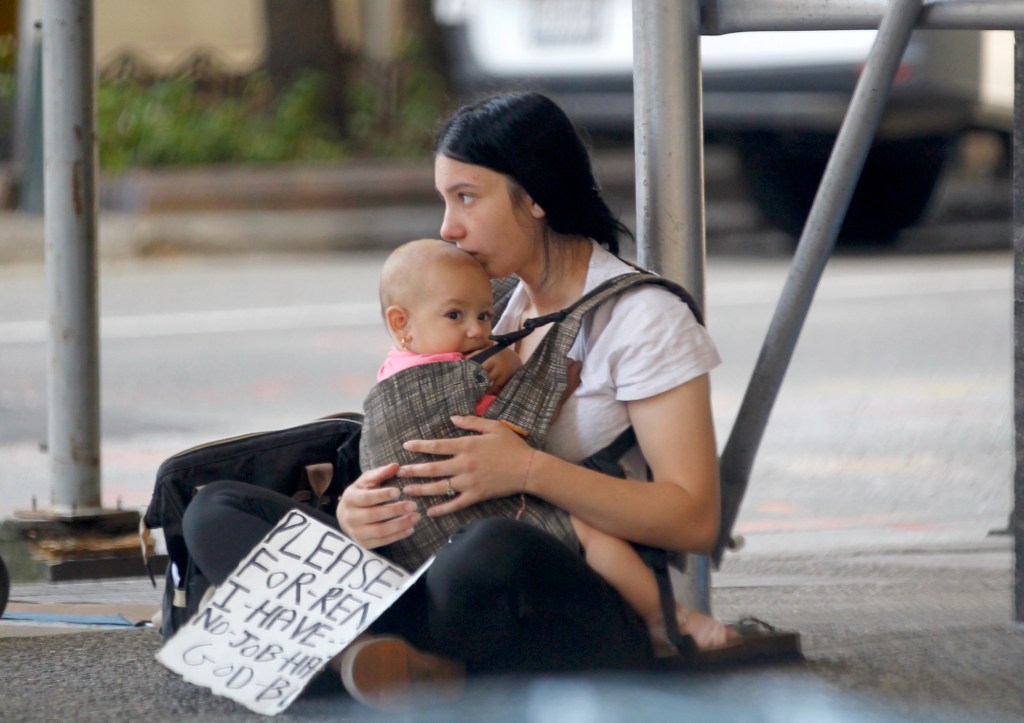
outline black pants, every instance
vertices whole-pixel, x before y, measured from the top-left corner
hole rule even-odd
[[[372,632],[398,634],[418,648],[464,661],[473,673],[532,672],[642,669],[651,666],[652,654],[646,626],[619,594],[587,565],[584,559],[546,533],[516,520],[490,517],[467,526],[439,551],[435,562],[419,581],[372,625]],[[300,504],[288,497],[245,483],[225,481],[206,486],[189,505],[183,520],[184,538],[195,562],[212,584],[222,584],[240,561],[287,512]],[[336,528],[335,519],[304,506],[305,512]]]

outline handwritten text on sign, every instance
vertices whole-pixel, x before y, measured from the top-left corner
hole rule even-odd
[[[291,511],[241,563],[210,600],[156,655],[159,661],[191,683],[206,687],[216,694],[231,698],[256,712],[271,715],[284,710],[304,688],[313,675],[388,608],[430,565],[432,558],[412,574],[364,548],[337,531],[297,511]]]

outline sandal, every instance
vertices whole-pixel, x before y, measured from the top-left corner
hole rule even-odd
[[[800,643],[800,636],[797,632],[780,630],[763,620],[749,616],[727,626],[737,635],[724,644],[700,649],[690,636],[684,636],[690,643],[676,655],[656,658],[656,667],[670,669],[717,666],[732,663],[741,663],[770,660],[796,660],[803,659]]]

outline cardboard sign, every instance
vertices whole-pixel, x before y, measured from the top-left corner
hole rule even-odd
[[[188,681],[236,701],[257,713],[273,715],[287,708],[313,676],[403,594],[433,562],[431,557],[413,574],[361,546],[337,530],[322,524],[297,510],[290,512],[238,566],[209,602],[159,650],[156,659]]]

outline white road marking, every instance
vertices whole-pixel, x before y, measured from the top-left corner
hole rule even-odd
[[[349,328],[374,325],[380,322],[379,306],[374,302],[307,305],[106,317],[101,319],[101,340],[152,338],[169,336],[318,328]],[[983,292],[1011,292],[1013,284],[1012,271],[1008,268],[930,270],[907,273],[839,273],[825,277],[816,294],[815,301],[837,301],[853,299],[905,297]],[[709,309],[777,303],[782,286],[778,281],[732,280],[708,285]],[[0,345],[46,342],[48,324],[41,320],[0,322]]]
[[[923,271],[904,273],[841,274],[826,275],[815,293],[815,301],[838,301],[854,299],[909,297],[980,292],[1011,292],[1013,285],[1012,270],[1007,267],[963,270]],[[757,304],[775,304],[783,287],[782,281],[748,281],[734,280],[717,284],[708,283],[709,307],[728,307]]]
[[[105,340],[149,338],[182,335],[197,335],[260,331],[319,328],[348,328],[374,325],[381,321],[378,303],[349,303],[294,306],[127,316],[111,316],[100,319],[100,337]],[[43,321],[0,322],[0,344],[39,343],[47,340],[47,323]]]

